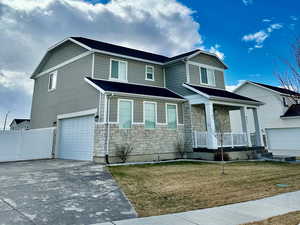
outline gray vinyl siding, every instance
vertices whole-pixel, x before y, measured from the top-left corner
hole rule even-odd
[[[195,56],[188,60],[191,61],[207,65],[215,67],[222,69],[225,69],[225,67],[216,57],[204,54],[199,54]]]
[[[110,117],[110,122],[117,122],[118,120],[118,99],[126,99],[133,100],[134,103],[133,108],[134,109],[133,114],[133,122],[136,123],[143,123],[143,102],[145,101],[156,102],[157,104],[157,122],[160,123],[166,123],[166,115],[165,108],[167,103],[173,103],[177,104],[178,112],[178,123],[181,124],[183,123],[182,103],[177,103],[173,101],[167,100],[162,100],[147,98],[131,98],[127,96],[125,97],[119,96],[115,96],[111,98],[110,105],[110,112],[109,119]]]
[[[200,78],[200,67],[196,65],[190,64],[189,65],[189,70],[190,82],[188,83],[196,85],[201,85]],[[215,82],[216,86],[211,86],[213,87],[222,88],[220,89],[225,89],[224,72],[219,70],[214,70],[215,78]],[[206,84],[205,86],[207,86]]]
[[[98,106],[99,98],[99,92],[84,81],[84,77],[87,71],[89,71],[91,67],[91,54],[74,62],[58,69],[57,72],[57,85],[55,91],[48,92],[48,86],[49,74],[46,74],[35,79],[34,91],[32,104],[31,117],[31,124],[32,128],[41,128],[53,126],[53,122],[57,121],[57,115],[81,111],[99,107]]]
[[[189,70],[190,82],[191,84],[195,84],[199,85],[200,83],[200,67],[195,65],[189,64]]]
[[[70,41],[67,41],[60,46],[48,52],[45,59],[43,61],[39,67],[36,73],[38,73],[44,71],[57,65],[63,62],[81,54],[87,51],[86,49]]]
[[[187,82],[186,77],[186,70],[185,63],[183,62],[178,62],[180,63],[172,64],[170,65],[165,68],[166,80],[166,87],[174,92],[183,96],[191,95],[195,93],[190,91],[181,85],[186,82]]]
[[[127,62],[128,69],[127,74],[128,82],[131,83],[136,83],[145,85],[149,85],[163,87],[164,85],[164,79],[163,70],[162,66],[129,59],[117,57],[97,53],[95,54],[94,73],[94,77],[100,79],[109,79],[110,73],[110,59],[115,59],[125,61]],[[149,65],[154,67],[154,81],[151,81],[145,80],[145,73],[146,65]]]
[[[225,89],[225,83],[224,76],[224,72],[216,70],[215,71],[215,77],[216,87],[223,89]]]

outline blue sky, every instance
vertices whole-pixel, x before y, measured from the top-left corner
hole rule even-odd
[[[280,69],[281,71],[285,68],[278,68],[280,64],[278,60],[279,57],[291,58],[289,44],[295,40],[295,36],[300,35],[300,1],[294,0],[264,0],[242,1],[235,0],[223,1],[203,1],[181,0],[181,2],[196,11],[194,17],[201,25],[199,30],[208,46],[217,43],[221,46],[220,49],[225,55],[225,61],[228,65],[229,69],[226,73],[226,77],[227,85],[233,85],[237,84],[238,80],[250,80],[268,83],[274,85],[279,85],[273,71]],[[282,29],[274,30],[263,43],[263,47],[254,49],[249,52],[249,48],[253,47],[254,42],[246,42],[241,40],[243,36],[249,34],[253,34],[268,27],[273,24],[278,24],[282,25]]]
[[[300,2],[295,0],[229,0],[225,1],[217,0],[204,1],[192,0],[71,0],[0,0],[0,41],[1,45],[0,56],[0,129],[2,126],[5,113],[10,110],[9,122],[14,118],[29,118],[30,116],[33,82],[29,77],[49,47],[69,36],[82,36],[134,48],[170,56],[199,48],[215,53],[222,57],[229,68],[226,74],[226,83],[228,88],[232,88],[242,80],[252,80],[275,85],[279,85],[273,74],[278,65],[278,57],[291,58],[289,45],[293,42],[295,36],[300,36]]]

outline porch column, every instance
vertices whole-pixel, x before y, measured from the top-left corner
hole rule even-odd
[[[252,111],[253,111],[253,115],[255,128],[255,132],[256,136],[255,134],[256,142],[257,146],[262,146],[263,140],[262,142],[262,137],[261,130],[259,124],[257,109],[258,108],[253,108]]]
[[[209,102],[207,103],[205,103],[206,123],[207,127],[207,142],[208,140],[207,148],[212,149],[216,149],[218,148],[217,139],[215,135],[215,122],[214,117],[213,104]]]
[[[248,107],[244,106],[242,108],[241,106],[240,113],[241,111],[241,116],[242,128],[243,132],[247,134],[247,138],[248,146],[250,147],[252,146],[251,142],[251,138],[250,133],[248,126],[247,112],[247,108]]]

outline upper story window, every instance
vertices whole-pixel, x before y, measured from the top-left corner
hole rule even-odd
[[[127,81],[127,63],[128,62],[119,60],[111,59],[110,64],[110,79],[112,79],[122,81]]]
[[[168,128],[171,129],[176,129],[177,127],[177,105],[175,104],[167,104],[166,110],[167,124]]]
[[[215,77],[214,70],[212,69],[210,69],[202,67],[200,69],[200,82],[203,84],[208,85],[215,86]]]
[[[49,75],[48,87],[48,91],[52,91],[56,89],[57,79],[57,71],[53,71],[55,72],[51,72]]]
[[[127,129],[132,127],[133,117],[133,100],[128,100],[120,99],[119,102],[119,113],[118,117],[119,123],[119,128],[122,128]]]
[[[154,81],[154,67],[152,66],[146,65],[145,74],[146,72],[146,80]]]
[[[157,107],[155,102],[144,102],[144,123],[145,128],[152,129],[156,127],[156,109]]]

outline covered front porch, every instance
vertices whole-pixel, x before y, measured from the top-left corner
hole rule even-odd
[[[261,103],[251,99],[223,90],[189,85],[185,86],[199,94],[195,95],[192,95],[188,97],[191,113],[192,145],[193,149],[216,150],[222,147],[225,148],[248,149],[254,147],[262,146],[262,137],[258,117],[257,109]],[[251,114],[251,119],[247,117]]]
[[[208,102],[210,103],[196,104],[191,104],[192,116],[193,144],[194,149],[200,148],[215,149],[222,147],[226,148],[262,146],[261,137],[261,132],[259,126],[257,111],[257,107],[244,106],[227,103]],[[251,127],[256,128],[254,133],[249,130],[249,119],[246,117],[250,110],[253,114],[254,122]],[[232,119],[240,121],[238,122],[241,126],[239,131],[232,130],[231,125],[233,123]],[[199,126],[197,125],[202,122],[204,126]],[[199,115],[203,113],[203,116]],[[229,115],[235,115],[233,117]]]

